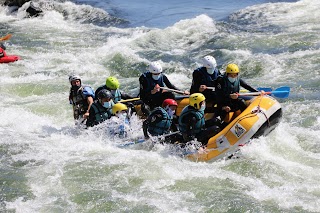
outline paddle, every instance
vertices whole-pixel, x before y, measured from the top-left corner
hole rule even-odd
[[[285,87],[280,87],[276,89],[273,91],[269,91],[265,92],[265,94],[270,95],[270,94],[276,97],[281,98],[287,98],[289,95],[290,91],[290,87],[284,86]],[[261,92],[251,92],[249,93],[238,93],[239,96],[255,96],[260,95],[263,93]]]
[[[215,91],[215,87],[206,87],[206,89],[209,89]],[[240,92],[247,92],[247,90],[241,89]],[[260,91],[259,87],[258,90]],[[271,88],[270,92],[272,90]],[[265,90],[264,89],[264,91],[265,91]]]
[[[169,91],[175,92],[179,94],[186,94],[182,91],[181,91],[173,89],[162,87],[158,87],[161,89]]]
[[[215,91],[215,87],[206,87],[206,89],[209,89]]]
[[[140,100],[140,97],[136,97],[138,98],[126,99],[118,101],[119,102],[121,103],[135,101]]]
[[[121,144],[120,144],[116,147],[125,147],[136,144],[141,143],[142,143],[148,140],[149,139],[136,139],[136,140]],[[157,139],[166,137],[176,134],[180,133],[180,131],[175,131],[177,132],[174,132],[166,134],[153,137],[151,138],[155,138]]]
[[[272,90],[272,88],[266,87],[258,87],[257,89],[258,91],[262,91],[262,90],[266,92],[271,92]]]
[[[9,34],[5,36],[0,38],[0,42],[1,41],[9,40],[12,36],[12,34]]]

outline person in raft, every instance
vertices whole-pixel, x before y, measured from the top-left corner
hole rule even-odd
[[[189,96],[189,103],[182,111],[179,117],[179,129],[182,134],[184,143],[188,142],[192,140],[196,139],[202,143],[202,145],[206,145],[209,139],[220,131],[220,128],[211,121],[205,122],[204,111],[206,107],[205,96],[201,93],[195,93]]]
[[[162,105],[163,101],[166,99],[175,99],[175,95],[173,93],[159,87],[168,87],[169,89],[180,90],[172,84],[167,77],[167,76],[162,73],[163,71],[161,64],[158,62],[152,62],[148,67],[148,71],[142,74],[139,79],[140,85],[140,97],[144,104],[142,104],[142,112],[147,116],[149,115],[151,110]],[[189,94],[188,91],[184,91],[185,96]]]
[[[217,68],[217,63],[214,57],[207,55],[209,56],[205,56],[202,60],[203,66],[198,68],[197,69],[193,71],[193,75],[192,84],[190,90],[190,94],[197,93],[202,93],[206,98],[207,108],[209,102],[213,105],[215,104],[216,100],[215,89],[210,89],[216,87],[215,86],[215,82],[217,78],[221,75],[220,71]],[[208,87],[212,87],[209,89]]]
[[[87,127],[91,127],[101,123],[111,118],[112,114],[112,108],[114,104],[113,99],[112,101],[113,96],[109,90],[103,89],[97,94],[97,100],[92,104],[89,112],[89,116],[87,120],[86,125]]]
[[[220,116],[221,120],[228,123],[234,118],[238,115],[244,110],[245,110],[247,106],[245,100],[239,96],[240,86],[252,92],[256,92],[258,91],[246,83],[240,76],[240,71],[238,65],[234,64],[227,64],[226,71],[223,76],[218,77],[216,87],[216,91],[218,114],[217,112],[216,116]],[[228,113],[232,111],[232,115]],[[262,94],[265,92],[261,90]]]
[[[106,81],[105,85],[102,85],[96,89],[95,93],[96,97],[97,95],[102,89],[106,89],[110,91],[113,96],[113,100],[115,104],[116,103],[123,99],[132,99],[133,97],[121,91],[120,90],[120,84],[117,78],[115,77],[109,77],[105,79],[107,80]]]
[[[178,123],[173,121],[178,119],[175,115],[175,111],[176,111],[178,105],[176,101],[172,99],[165,99],[162,104],[162,107],[157,107],[152,111],[148,117],[143,123],[143,130],[145,138],[148,139],[149,135],[154,136],[160,136],[165,135],[169,133],[177,132],[177,134],[168,134],[170,135],[164,137],[164,140],[168,142],[173,143],[180,140],[182,136],[176,131],[178,130],[176,124],[176,123]]]

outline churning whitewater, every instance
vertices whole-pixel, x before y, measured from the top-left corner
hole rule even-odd
[[[0,5],[0,38],[11,32],[12,38],[5,42],[7,54],[20,56],[21,60],[8,64],[0,64],[0,181],[0,212],[191,212],[320,212],[320,186],[319,182],[320,164],[320,25],[320,2],[311,0],[291,1],[226,1],[213,3],[209,1],[188,3],[179,0],[156,3],[143,3],[137,0],[130,3],[116,0],[108,1],[64,1],[60,0],[46,1],[40,0],[33,3],[43,9],[43,15],[33,18],[26,18],[26,12],[21,8],[17,11]],[[95,89],[104,84],[107,76],[115,76],[120,80],[120,89],[135,97],[139,92],[139,76],[146,70],[147,64],[153,61],[160,61],[168,78],[181,90],[190,90],[192,73],[200,64],[200,59],[206,55],[213,55],[217,60],[219,69],[224,70],[228,63],[238,63],[243,78],[254,87],[271,87],[290,86],[291,92],[287,99],[278,99],[283,109],[283,117],[278,127],[267,136],[252,140],[250,144],[242,148],[238,158],[207,163],[192,162],[174,155],[169,147],[162,145],[154,145],[146,142],[139,147],[120,148],[115,145],[120,141],[101,130],[81,130],[74,125],[71,106],[68,101],[69,87],[68,76],[73,73],[80,75],[84,84],[90,85]],[[134,118],[134,137],[143,137],[141,120]]]

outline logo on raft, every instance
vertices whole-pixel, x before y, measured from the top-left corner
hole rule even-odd
[[[238,123],[231,129],[231,130],[234,135],[238,138],[240,138],[246,131],[246,129]]]

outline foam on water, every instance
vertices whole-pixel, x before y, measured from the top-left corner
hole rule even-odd
[[[185,19],[163,29],[142,27],[130,28],[119,28],[117,23],[104,25],[90,21],[100,17],[110,17],[106,12],[84,5],[80,6],[69,2],[57,2],[45,12],[43,17],[23,19],[22,11],[10,16],[4,8],[0,7],[0,21],[5,27],[0,29],[2,35],[9,31],[14,35],[7,45],[7,53],[21,55],[23,60],[10,64],[1,64],[0,83],[1,106],[0,117],[0,210],[13,210],[17,212],[122,212],[126,211],[145,212],[226,212],[231,211],[250,212],[319,212],[320,191],[318,182],[320,153],[319,58],[319,40],[316,36],[319,32],[318,13],[313,12],[320,4],[316,1],[303,0],[295,3],[277,3],[257,5],[238,11],[222,22],[203,14],[190,19]],[[192,71],[200,64],[200,58],[207,54],[213,54],[217,59],[219,68],[224,69],[228,62],[238,63],[243,77],[254,86],[278,87],[288,84],[292,89],[288,99],[280,100],[284,115],[282,122],[270,135],[256,139],[243,148],[239,159],[223,160],[212,163],[200,163],[190,162],[171,154],[168,146],[158,145],[153,147],[147,143],[140,147],[123,149],[115,146],[122,141],[106,135],[104,131],[87,130],[82,132],[74,126],[71,107],[68,103],[69,84],[67,80],[70,73],[81,74],[84,84],[89,84],[96,88],[104,83],[106,76],[113,75],[119,77],[122,89],[133,95],[138,95],[138,78],[150,61],[160,60],[169,79],[181,90],[190,88]],[[141,121],[134,119],[134,137],[142,137]],[[90,17],[80,17],[88,10],[93,11]],[[65,7],[68,12],[67,16],[58,8]]]

